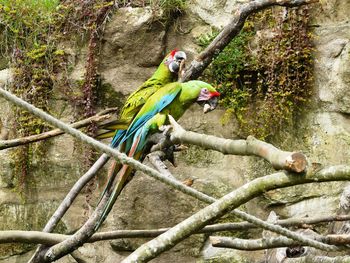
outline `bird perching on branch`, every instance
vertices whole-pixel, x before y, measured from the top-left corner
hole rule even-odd
[[[200,81],[195,80],[183,83],[176,82],[168,84],[156,92],[148,99],[125,131],[116,133],[111,143],[111,146],[118,149],[134,159],[142,161],[146,154],[145,149],[147,138],[156,132],[160,132],[160,127],[169,123],[168,119],[170,114],[176,120],[180,118],[184,113],[193,103],[197,102],[202,105],[204,113],[208,112],[215,109],[220,95],[212,86],[207,83]],[[125,164],[118,164],[116,168],[117,173],[110,177],[104,193],[110,189],[110,197],[106,206],[104,207],[101,219],[95,227],[96,231],[104,220],[112,208],[115,201],[126,183],[129,176],[133,169]]]
[[[165,57],[152,76],[147,80],[130,95],[127,99],[120,113],[118,120],[109,121],[104,124],[100,126],[101,131],[98,135],[97,138],[101,139],[106,138],[113,137],[118,131],[122,130],[126,130],[138,112],[148,99],[149,97],[166,84],[177,81],[179,72],[180,69],[187,57],[185,52],[180,50],[174,49]]]

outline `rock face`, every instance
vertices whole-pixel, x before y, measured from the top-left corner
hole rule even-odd
[[[235,1],[196,1],[189,3],[187,14],[180,18],[174,26],[166,27],[154,18],[150,8],[122,8],[117,11],[107,25],[103,40],[99,71],[104,84],[99,105],[103,107],[122,104],[124,98],[151,75],[167,51],[176,47],[185,50],[189,55],[189,61],[199,51],[194,38],[210,30],[210,26],[221,27],[228,22],[235,7]],[[296,122],[294,127],[287,127],[280,137],[275,138],[275,145],[286,150],[301,150],[306,153],[310,161],[327,165],[346,164],[350,158],[350,91],[350,25],[348,15],[350,5],[347,1],[331,0],[322,6],[321,15],[316,16],[314,23],[318,25],[315,30],[316,57],[315,70],[315,97],[303,117]],[[35,162],[27,198],[24,202],[13,189],[13,170],[10,156],[11,150],[0,150],[0,229],[24,229],[39,230],[78,177],[83,173],[85,168],[76,162],[79,152],[73,146],[74,140],[65,135],[51,140],[45,163]],[[150,229],[172,226],[202,208],[204,204],[169,188],[138,172],[122,193],[111,214],[103,226],[103,230],[126,229]],[[253,157],[226,156],[213,151],[208,151],[190,145],[188,150],[176,154],[177,167],[168,166],[178,180],[194,179],[192,187],[216,197],[220,197],[256,177],[260,177],[272,171],[264,162]],[[248,203],[243,207],[250,213],[265,219],[272,208],[281,217],[329,215],[336,212],[344,183],[326,183],[328,184],[307,185],[272,191]],[[178,245],[151,262],[257,262],[263,258],[263,253],[244,253],[233,250],[217,249],[210,246],[205,235],[196,235]],[[235,123],[222,126],[219,120],[225,111],[221,108],[204,116],[198,106],[194,105],[179,122],[187,129],[226,138],[233,138]],[[146,239],[120,239],[112,242],[103,242],[87,245],[79,249],[87,262],[119,262]],[[86,201],[89,193],[83,193],[68,212],[57,230],[64,232],[73,232],[86,220],[92,205]],[[27,252],[33,247],[13,245],[0,246],[0,262],[26,262],[32,252]],[[69,121],[73,110],[66,101],[55,101],[57,108],[65,109],[61,115],[62,119]],[[6,124],[6,118],[11,118],[10,106],[0,99],[0,109],[4,114],[0,121]],[[77,61],[76,69],[72,74],[75,79],[83,76],[81,61]],[[0,71],[0,82],[7,81],[8,71]],[[74,262],[69,256],[57,262]],[[95,194],[93,200],[97,200],[99,194]],[[104,185],[100,179],[100,189]]]

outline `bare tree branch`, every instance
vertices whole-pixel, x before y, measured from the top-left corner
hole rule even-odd
[[[301,246],[307,246],[307,244],[295,241],[288,238],[282,236],[270,238],[252,239],[249,240],[245,239],[227,237],[219,236],[211,236],[210,239],[212,246],[217,247],[230,248],[242,250],[260,250],[276,248],[282,247]],[[334,245],[346,245],[350,244],[350,235],[329,235],[325,236],[317,235],[319,236],[311,237],[315,240],[329,244]]]
[[[287,258],[283,260],[283,263],[349,263],[350,261],[350,256],[329,257],[326,256],[304,256],[306,257],[294,258]]]
[[[317,2],[318,0],[259,0],[255,1],[251,1],[239,7],[230,23],[226,26],[223,29],[215,39],[210,43],[206,49],[202,52],[192,61],[190,66],[183,75],[180,81],[183,82],[191,79],[195,79],[199,77],[204,70],[212,61],[229,43],[234,37],[238,35],[240,31],[243,27],[246,20],[248,16],[270,7],[275,6],[295,7]]]
[[[321,182],[343,180],[350,180],[350,166],[333,166],[320,170],[314,174],[310,173],[303,176],[295,175],[282,172],[277,173],[258,178],[248,183],[225,196],[175,226],[165,233],[150,241],[140,247],[124,260],[123,263],[146,261],[154,258],[161,253],[169,249],[185,238],[202,228],[212,220],[221,216],[227,212],[241,205],[250,199],[262,193],[273,189],[295,185],[314,182]],[[335,246],[327,245],[295,233],[283,229],[279,229],[282,234],[300,242],[304,242],[313,247],[323,250],[330,251],[335,251],[339,249]],[[276,229],[282,227],[275,225],[263,227],[276,233]]]
[[[225,154],[244,155],[254,155],[259,156],[270,162],[273,167],[278,170],[282,169],[299,173],[305,171],[307,164],[306,158],[304,154],[297,152],[288,152],[280,150],[272,145],[262,141],[258,140],[251,136],[248,137],[247,140],[234,140],[219,138],[215,136],[207,135],[184,130],[170,115],[169,120],[173,127],[173,131],[171,134],[171,140],[175,143],[187,143],[200,146],[206,149],[216,150]]]
[[[165,156],[164,152],[160,151],[156,151],[147,155],[147,157],[150,163],[162,174],[171,178],[175,179],[175,178],[169,171],[168,167],[162,162],[161,158]]]
[[[9,230],[7,231],[0,231],[0,244],[9,243],[25,243],[34,244],[53,245],[63,241],[71,236],[69,235],[36,231]],[[106,240],[111,240],[121,238],[146,238],[155,237],[168,231],[171,228],[159,228],[161,229],[139,230],[120,230],[95,233],[87,242],[91,243]],[[297,227],[314,224],[337,221],[343,221],[350,220],[350,216],[322,216],[324,217],[306,218],[293,218],[282,220],[278,220],[276,224],[287,227]],[[248,229],[257,228],[256,225],[246,222],[241,222],[239,223],[229,223],[208,225],[201,229],[195,234],[222,232],[223,231],[245,231]],[[350,235],[326,235],[328,236],[323,236],[321,241],[332,244],[343,245],[350,244]],[[289,238],[287,242],[292,242]]]
[[[46,132],[40,134],[32,135],[25,137],[8,140],[0,140],[0,150],[1,150],[27,144],[36,142],[57,136],[65,133],[59,129],[55,129],[50,131]],[[85,127],[93,123],[95,123],[103,121],[109,118],[111,116],[108,113],[116,111],[117,108],[111,108],[103,111],[95,115],[83,120],[71,124],[71,127],[76,128],[80,128]]]

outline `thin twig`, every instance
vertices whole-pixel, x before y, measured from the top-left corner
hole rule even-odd
[[[36,231],[10,230],[6,231],[0,231],[0,244],[11,243],[25,243],[34,244],[53,245],[63,241],[71,236],[68,235]],[[119,230],[95,233],[87,242],[90,243],[106,240],[111,240],[121,238],[145,238],[156,237],[168,231],[171,228],[161,228],[159,229],[123,230]],[[326,216],[328,217],[302,218],[293,218],[282,220],[278,220],[276,224],[287,227],[297,227],[299,226],[329,222],[350,220],[349,216],[340,217],[334,216]],[[208,225],[202,229],[195,233],[197,234],[208,233],[213,233],[225,231],[244,231],[257,227],[256,225],[246,222],[239,223],[228,223]],[[350,235],[327,235],[322,238],[322,241],[332,244],[343,245],[350,244]]]
[[[57,136],[65,133],[59,129],[53,129],[55,130],[48,131],[40,134],[32,135],[25,137],[8,140],[0,140],[0,150],[1,150],[27,144],[36,142]],[[86,127],[87,126],[93,123],[97,123],[105,120],[109,118],[110,117],[109,113],[111,112],[115,112],[117,108],[111,108],[103,111],[95,115],[80,121],[71,124],[71,127],[78,128]]]

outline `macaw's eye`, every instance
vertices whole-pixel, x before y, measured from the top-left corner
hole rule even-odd
[[[204,88],[203,91],[204,93],[208,93],[208,89],[206,88]]]

